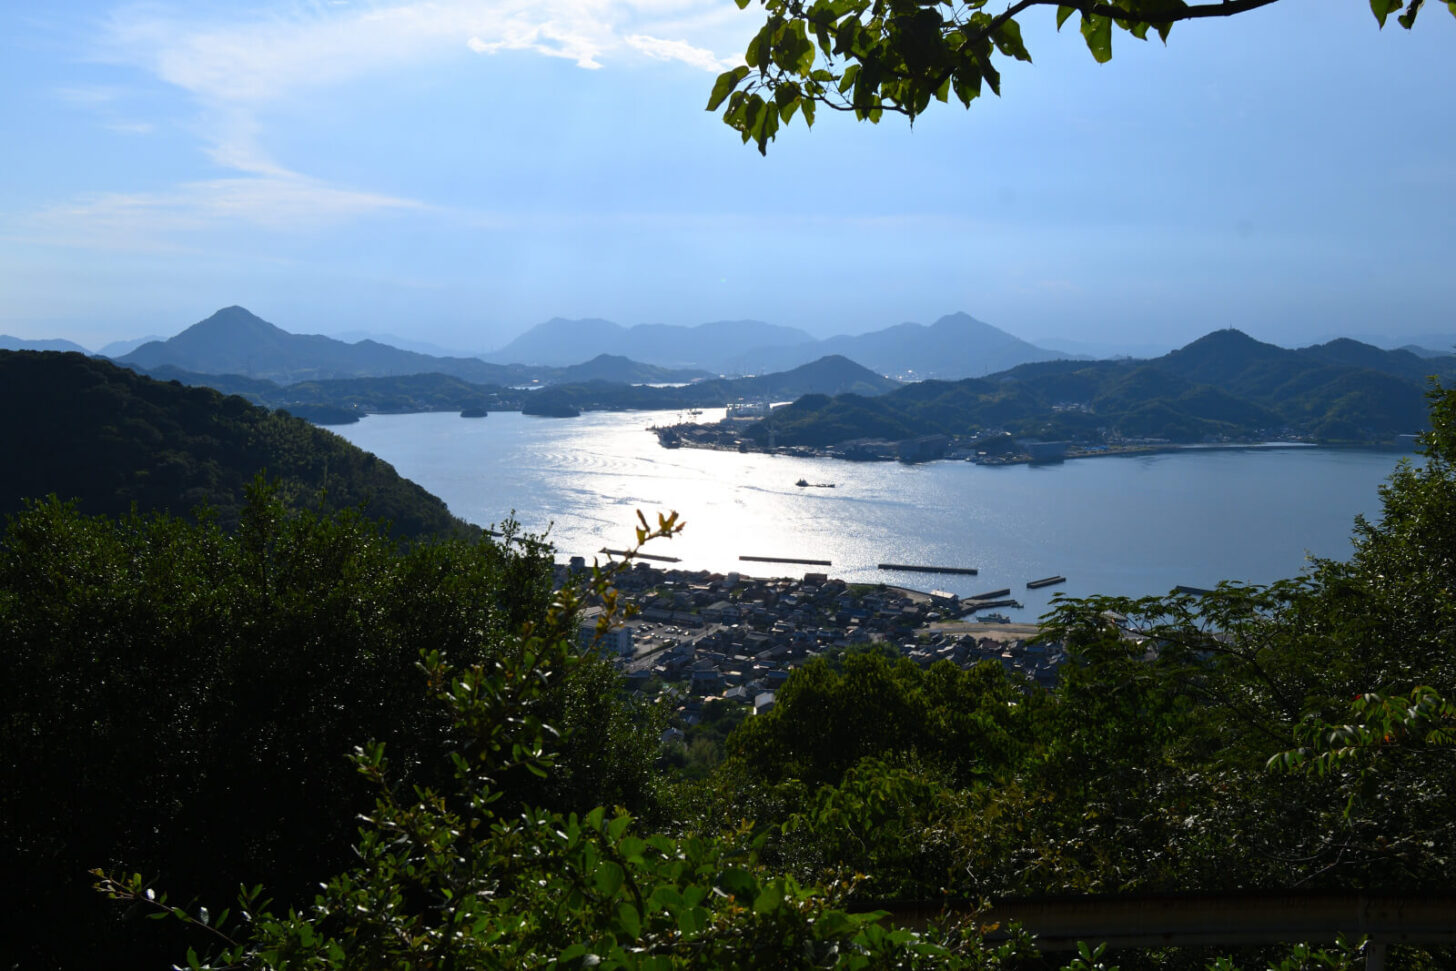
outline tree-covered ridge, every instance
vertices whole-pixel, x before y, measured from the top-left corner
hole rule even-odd
[[[1426,375],[1448,378],[1456,373],[1456,357],[1422,359],[1404,351],[1385,351],[1347,339],[1293,351],[1257,341],[1236,330],[1217,331],[1165,356],[1151,360],[1063,361],[1027,364],[987,378],[950,382],[921,382],[873,399],[852,395],[808,398],[775,412],[772,424],[778,444],[830,445],[861,436],[900,439],[927,434],[974,435],[993,430],[1052,439],[1095,442],[1127,438],[1160,438],[1178,442],[1289,436],[1321,441],[1379,441],[1420,431],[1426,423]],[[757,439],[768,439],[767,421],[753,430]]]
[[[122,515],[133,507],[184,514],[205,506],[226,526],[237,523],[247,486],[261,471],[280,480],[286,493],[297,500],[334,509],[362,506],[372,515],[392,521],[397,535],[417,537],[468,530],[438,499],[397,474],[388,463],[307,422],[210,389],[156,381],[110,363],[72,353],[0,352],[0,441],[11,460],[0,473],[0,512],[17,512],[23,500],[52,494],[79,501],[84,511]]]
[[[271,408],[283,408],[324,424],[346,422],[368,414],[463,410],[471,406],[492,410],[521,410],[542,398],[568,410],[658,410],[721,406],[737,400],[786,400],[812,393],[846,393],[879,394],[901,386],[843,357],[831,356],[783,372],[744,378],[703,380],[688,384],[657,386],[582,376],[603,373],[619,374],[639,368],[644,379],[664,379],[683,376],[620,359],[597,358],[580,366],[536,370],[553,383],[539,391],[473,382],[439,373],[301,381],[284,387],[272,382],[230,374],[210,375],[166,367],[149,371],[154,377],[216,388]]]

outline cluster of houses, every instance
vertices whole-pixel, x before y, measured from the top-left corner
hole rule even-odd
[[[704,700],[718,698],[751,706],[756,714],[768,711],[793,668],[822,653],[859,644],[885,643],[916,663],[927,666],[943,659],[964,667],[992,659],[1040,683],[1050,685],[1063,658],[1060,646],[1004,636],[994,624],[961,624],[957,630],[939,630],[933,625],[961,617],[971,607],[952,595],[924,594],[881,585],[850,585],[821,573],[807,573],[801,579],[757,577],[659,568],[641,561],[616,575],[614,586],[639,612],[600,631],[598,610],[591,610],[581,619],[580,646],[613,656],[632,690],[666,692],[680,702],[679,716],[690,725]],[[561,583],[581,565],[579,558],[569,567],[559,567]]]

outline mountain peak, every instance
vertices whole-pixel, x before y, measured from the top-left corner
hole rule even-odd
[[[246,328],[255,329],[280,330],[276,326],[262,319],[242,306],[234,305],[218,310],[208,317],[188,328],[184,333],[197,329],[212,330],[225,328],[229,329]]]

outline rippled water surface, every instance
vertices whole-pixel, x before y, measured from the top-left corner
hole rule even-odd
[[[575,419],[544,419],[504,411],[479,420],[444,413],[376,416],[335,430],[445,500],[456,515],[484,526],[512,513],[531,531],[548,530],[561,558],[629,545],[636,512],[678,511],[688,524],[684,534],[649,551],[681,558],[683,567],[787,576],[818,568],[848,580],[884,582],[970,594],[1008,586],[1026,606],[1022,618],[1038,614],[1053,594],[1159,594],[1178,584],[1209,586],[1224,578],[1263,583],[1299,572],[1307,556],[1344,557],[1355,515],[1379,516],[1378,487],[1401,457],[1391,452],[1306,448],[1201,450],[1148,456],[1075,460],[1048,466],[979,467],[965,462],[937,462],[917,466],[661,448],[647,426],[679,421],[677,413],[589,413]],[[880,562],[977,567],[978,577],[879,571]],[[829,568],[740,563],[742,554],[831,560]],[[1070,582],[1040,591],[1025,590],[1026,580],[1064,574]],[[836,483],[833,489],[797,488],[798,479]]]

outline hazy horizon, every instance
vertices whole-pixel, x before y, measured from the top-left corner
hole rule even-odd
[[[1074,29],[1056,34],[1051,10],[1027,13],[1026,36],[1036,64],[1006,66],[1002,98],[931,111],[912,130],[894,118],[874,127],[824,112],[812,133],[795,124],[761,158],[703,108],[716,71],[738,59],[760,16],[724,0],[483,0],[305,5],[280,1],[248,5],[80,3],[65,10],[5,10],[0,123],[13,134],[0,201],[0,332],[31,339],[63,337],[95,349],[111,341],[174,333],[234,303],[294,333],[385,333],[462,352],[489,352],[549,317],[602,317],[624,325],[758,319],[828,338],[963,311],[1028,341],[1172,348],[1229,325],[1284,347],[1347,336],[1452,334],[1456,284],[1443,263],[1456,239],[1456,214],[1444,196],[1456,173],[1455,19],[1431,9],[1413,31],[1377,28],[1366,3],[1288,0],[1230,19],[1178,25],[1166,46],[1118,37],[1111,64],[1095,65]]]

